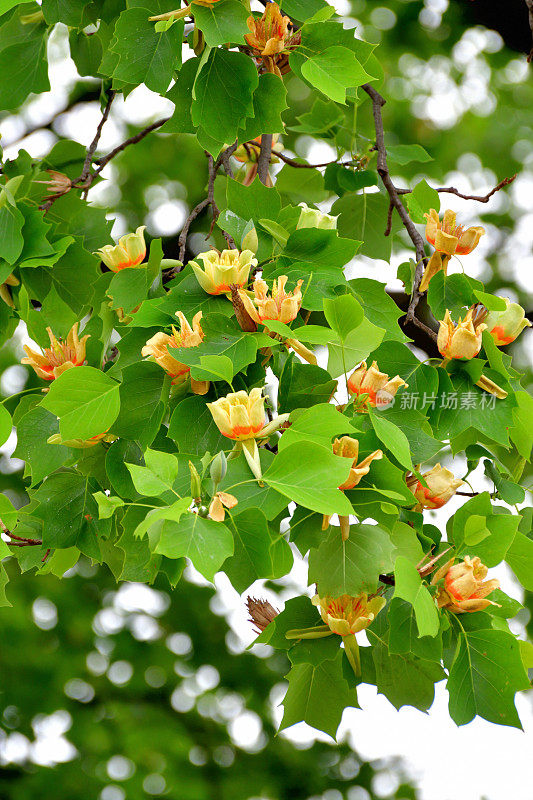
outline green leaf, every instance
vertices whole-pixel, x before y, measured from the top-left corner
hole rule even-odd
[[[7,440],[11,434],[12,428],[12,421],[11,416],[3,404],[0,404],[0,446],[4,444]]]
[[[351,466],[347,462],[333,455],[332,451],[312,442],[303,442],[289,446],[278,454],[263,477],[264,482],[298,504],[324,514],[338,514],[347,515],[354,513],[351,504],[338,488],[347,478]]]
[[[479,290],[474,290],[474,294],[479,302],[480,302],[490,311],[505,311],[506,307],[505,300],[501,297]]]
[[[381,344],[385,331],[375,325],[365,318],[358,327],[349,332],[345,339],[338,344],[332,340],[328,346],[328,370],[332,376],[342,375],[349,371],[364,359]]]
[[[100,554],[94,519],[98,517],[98,508],[92,494],[95,488],[89,477],[70,472],[54,474],[47,478],[35,493],[34,498],[39,504],[33,515],[43,520],[42,542],[44,548],[67,548],[75,546],[82,552],[91,558],[100,559]]]
[[[17,523],[18,513],[9,499],[5,494],[0,494],[0,518],[9,530],[13,530]],[[9,554],[3,546],[6,543],[2,541],[0,553],[0,559]],[[3,549],[3,555],[1,554]]]
[[[362,242],[360,253],[374,259],[379,259],[389,262],[391,256],[393,235],[385,237],[384,233],[386,228],[389,204],[388,197],[381,193],[363,194],[356,194],[349,192],[334,202],[330,213],[339,215],[337,228],[340,236],[351,238]],[[391,234],[396,233],[401,227],[401,222],[397,216],[393,214]]]
[[[488,567],[494,567],[504,559],[516,535],[520,521],[520,516],[506,513],[497,513],[500,509],[491,505],[489,492],[484,492],[470,499],[456,512],[453,518],[453,541],[458,555],[469,555],[475,546],[475,552]]]
[[[106,519],[112,517],[116,510],[124,506],[124,501],[120,498],[116,496],[109,496],[98,490],[93,496],[97,503],[98,507],[98,513],[99,519]]]
[[[24,222],[24,218],[20,211],[14,206],[10,205],[6,202],[0,209],[0,257],[10,264],[14,264],[22,252],[24,241],[22,234],[22,227]],[[0,62],[2,57],[2,53],[0,53]]]
[[[359,326],[363,320],[363,310],[360,304],[353,295],[347,294],[333,299],[328,299],[324,300],[324,313],[327,321],[331,328],[337,332],[341,340],[345,340],[350,332]]]
[[[154,23],[149,21],[150,12],[145,8],[132,7],[122,11],[116,24],[114,38],[111,44],[111,51],[120,57],[113,71],[113,79],[131,84],[145,84],[149,89],[163,95],[167,90],[174,73],[181,65],[182,41],[184,26],[183,20],[178,21],[168,30],[161,33],[157,32]]]
[[[64,0],[43,0],[42,5],[42,9],[46,22],[50,25],[60,22],[66,25],[74,27],[81,27],[84,11],[87,4],[87,0],[68,0],[68,3]]]
[[[297,229],[290,235],[282,255],[295,260],[327,267],[344,267],[353,257],[357,251],[359,245],[351,239],[339,238],[335,230],[325,230],[316,228]]]
[[[305,441],[313,442],[331,450],[331,439],[342,434],[351,434],[356,430],[347,417],[341,416],[334,405],[327,403],[315,405],[299,414],[294,420],[279,441],[278,449],[280,453],[291,445],[296,445]]]
[[[249,32],[247,21],[249,14],[243,4],[237,0],[220,0],[215,4],[204,5],[193,2],[192,11],[196,25],[203,33],[208,47],[215,47],[229,43],[234,43],[244,45],[244,34]]]
[[[265,73],[259,76],[259,83],[253,95],[253,116],[246,121],[246,125],[243,133],[239,135],[240,141],[248,141],[263,133],[270,133],[274,134],[283,132],[284,126],[281,115],[287,108],[287,91],[282,80],[277,76],[269,73]]]
[[[498,630],[468,630],[460,629],[458,636],[458,649],[450,671],[447,686],[449,694],[449,709],[452,719],[459,725],[467,724],[477,715],[493,723],[522,728],[514,703],[514,696],[516,691],[529,689],[530,684],[521,659],[519,642],[511,634]]]
[[[206,148],[216,156],[224,143],[236,141],[239,129],[247,117],[253,116],[253,93],[258,85],[258,75],[253,61],[243,53],[232,52],[221,49],[213,49],[198,75],[194,86],[191,113],[193,124],[211,136],[216,132],[217,147],[212,145]]]
[[[221,314],[209,314],[202,321],[202,327],[205,337],[202,343],[195,348],[182,348],[179,355],[180,361],[190,366],[192,377],[198,380],[220,380],[222,375],[224,380],[231,380],[235,374],[243,369],[255,360],[258,346],[267,342],[262,342],[261,334],[256,335],[242,331],[237,322]],[[222,373],[213,377],[209,374],[210,364],[214,367],[216,363],[222,369]],[[204,362],[204,357],[221,356],[225,357],[226,361],[216,362],[210,361]]]
[[[148,538],[152,546],[153,541],[159,543],[162,527],[164,521],[180,522],[183,515],[187,512],[192,500],[189,496],[180,499],[169,505],[162,508],[155,508],[148,512],[145,517],[136,527],[134,531],[135,538],[143,538],[148,532]]]
[[[53,381],[48,394],[40,404],[60,419],[60,433],[63,440],[86,439],[107,431],[118,416],[120,404],[118,383],[99,370],[88,366],[79,366],[66,371]]]
[[[512,412],[513,426],[509,430],[511,440],[522,457],[528,459],[531,457],[531,453],[533,446],[533,426],[531,426],[531,421],[533,413],[533,398],[526,391],[518,391],[515,396],[517,405]]]
[[[220,450],[230,450],[234,444],[221,434],[214,421],[204,399],[198,395],[184,398],[176,407],[171,418],[168,432],[168,436],[175,441],[179,448],[180,452],[202,455],[206,452],[216,453]]]
[[[432,208],[438,212],[440,208],[440,198],[438,192],[429,185],[426,180],[422,179],[415,186],[412,191],[407,197],[407,205],[410,215],[415,223],[425,224],[425,220],[424,213],[428,212]]]
[[[434,160],[420,144],[401,145],[387,146],[387,155],[389,160],[402,166],[414,162],[420,162],[424,163]]]
[[[273,648],[289,650],[294,644],[294,640],[286,639],[286,634],[289,630],[316,626],[320,624],[321,619],[317,610],[312,604],[310,598],[306,596],[298,596],[288,600],[285,604],[284,608],[272,621],[257,638],[254,643],[269,643]]]
[[[392,454],[401,465],[408,469],[413,469],[410,444],[404,432],[392,422],[381,414],[372,410],[369,414],[371,422],[377,437]]]
[[[137,441],[143,446],[151,444],[157,433],[165,410],[168,396],[168,386],[169,380],[159,365],[152,362],[138,362],[126,367],[122,371],[122,382],[119,389],[120,405],[120,411],[113,425],[113,431],[117,436]]]
[[[59,427],[56,417],[40,405],[32,409],[22,416],[17,425],[17,446],[13,456],[27,462],[32,478],[32,484],[37,484],[50,474],[73,458],[75,451],[65,446],[54,444],[48,444],[47,439],[51,436],[58,433]]]
[[[385,330],[384,339],[404,342],[408,339],[398,324],[398,320],[403,314],[392,298],[386,291],[385,284],[368,278],[360,278],[349,281],[349,288],[364,308],[365,317],[373,324]]]
[[[335,738],[345,707],[359,707],[355,688],[351,688],[343,673],[343,652],[339,649],[336,659],[324,661],[316,666],[308,663],[297,664],[292,667],[288,675],[289,686],[283,702],[284,714],[280,727],[280,731],[302,721]]]
[[[445,276],[443,271],[439,271],[430,281],[427,298],[432,311],[436,319],[442,320],[448,308],[453,319],[457,320],[459,316],[464,317],[467,307],[476,302],[475,291],[477,287],[482,287],[481,283],[461,273]]]
[[[195,127],[192,122],[191,115],[191,100],[193,88],[200,60],[197,56],[185,61],[181,69],[177,75],[175,83],[168,92],[166,96],[175,106],[173,113],[169,120],[160,128],[161,132],[176,133],[195,133]]]
[[[279,378],[278,405],[280,413],[290,412],[298,408],[305,408],[319,404],[327,403],[332,396],[338,383],[333,380],[327,371],[315,365],[301,364],[295,357],[287,359]]]
[[[343,122],[344,118],[343,113],[333,101],[326,101],[317,97],[310,111],[303,114],[296,118],[299,124],[290,126],[290,130],[312,135],[326,134],[329,136],[331,130]]]
[[[260,509],[268,520],[272,520],[280,514],[288,505],[288,498],[269,486],[261,486],[252,476],[244,454],[241,453],[237,458],[229,460],[227,474],[219,486],[219,490],[231,493],[238,499],[237,509],[239,514],[249,509]],[[263,474],[271,466],[275,459],[274,454],[260,447],[259,452]]]
[[[533,591],[533,541],[523,534],[518,532],[508,550],[505,559],[524,588],[529,591]]]
[[[378,637],[371,628],[367,631],[368,638],[372,645],[372,654],[376,671],[376,679],[378,692],[382,694],[399,710],[402,706],[410,705],[422,711],[429,709],[434,699],[434,684],[445,676],[439,663],[415,657],[411,653],[403,654],[389,653],[387,643]]]
[[[178,460],[173,454],[147,449],[144,455],[146,467],[127,463],[126,466],[130,473],[136,490],[142,495],[157,497],[172,489],[175,480],[178,474]]]
[[[0,109],[5,110],[15,109],[25,101],[30,94],[44,92],[50,89],[46,57],[47,31],[43,25],[35,25],[32,30],[28,32],[24,38],[1,50],[0,55],[0,72],[2,79],[0,86]]]
[[[377,588],[379,575],[388,572],[392,569],[394,547],[387,533],[378,525],[359,524],[351,526],[349,539],[343,541],[338,528],[333,527],[317,550],[312,550],[309,559],[309,583],[317,583],[317,589],[320,596],[338,597],[343,594],[356,596],[364,592],[373,593]]]
[[[195,568],[209,581],[213,581],[215,573],[219,570],[224,562],[233,552],[233,538],[227,527],[222,523],[201,517],[197,514],[189,512],[178,522],[166,521],[162,522],[161,536],[155,552],[173,559],[181,557],[189,558]]]
[[[373,78],[366,72],[353,53],[345,47],[339,46],[332,46],[311,57],[302,65],[301,70],[302,75],[309,83],[331,99],[342,104],[346,103],[346,89],[359,86]]]
[[[272,576],[271,539],[266,517],[258,508],[251,508],[241,513],[228,515],[227,525],[233,534],[234,544],[234,553],[225,563],[224,570],[237,591],[241,594],[255,581],[259,579],[264,579]],[[238,504],[234,511],[240,510]]]
[[[395,585],[394,598],[400,598],[410,603],[415,611],[417,626],[420,637],[428,636],[435,637],[439,630],[440,623],[439,616],[434,600],[427,589],[423,584],[420,576],[416,568],[409,560],[402,556],[397,556],[394,570],[395,576]]]
[[[398,598],[391,600],[387,614],[390,627],[388,645],[390,654],[404,654],[409,653],[426,660],[440,662],[442,657],[442,644],[441,637],[424,636],[420,637],[413,606],[409,603]]]

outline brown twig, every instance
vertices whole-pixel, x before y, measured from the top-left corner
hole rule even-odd
[[[108,118],[112,104],[116,94],[115,90],[110,90],[107,96],[107,100],[95,133],[94,137],[87,149],[85,158],[81,173],[78,177],[70,181],[70,186],[63,191],[54,193],[45,199],[47,200],[38,208],[46,214],[57,199],[67,193],[72,188],[79,188],[83,190],[83,196],[86,198],[89,189],[97,174],[97,172],[91,174],[91,166],[94,154],[98,145],[104,125]]]
[[[257,163],[257,176],[261,183],[265,185],[268,185],[269,172],[268,172],[271,159],[273,135],[271,134],[262,134],[261,141],[260,150]]]
[[[516,172],[514,175],[503,179],[494,188],[484,195],[469,195],[461,193],[454,187],[442,187],[436,188],[436,191],[440,193],[450,193],[462,199],[475,201],[483,203],[488,203],[490,199],[495,193],[513,182],[517,176]],[[411,193],[412,189],[397,189],[398,195],[403,195]]]
[[[87,150],[86,155],[81,174],[78,179],[73,182],[74,184],[85,183],[89,176],[93,157],[99,142],[104,125],[108,118],[112,104],[116,94],[114,90],[110,90],[108,94],[107,101],[99,123],[98,124],[95,135]]]
[[[150,133],[159,128],[171,118],[163,118],[151,124],[133,136],[130,137],[116,147],[105,156],[95,160],[94,163],[98,165],[98,168],[94,174],[93,180],[114,157],[125,149],[130,145],[138,143]]]
[[[302,163],[285,155],[281,152],[275,151],[275,156],[285,163],[295,168],[312,169],[320,168],[329,166],[336,163],[339,166],[346,166],[355,165],[353,159],[341,162],[334,160],[317,164]],[[243,144],[249,155],[250,153],[250,147],[258,149],[262,146],[253,140],[243,143]]]
[[[415,316],[413,316],[410,321],[426,333],[426,335],[430,337],[433,341],[437,342],[438,336],[436,332],[434,331]]]
[[[414,318],[416,307],[422,295],[418,290],[427,261],[422,237],[416,228],[400,198],[398,191],[391,179],[387,163],[387,157],[384,139],[384,130],[381,110],[386,101],[370,84],[365,84],[361,87],[370,96],[372,103],[376,141],[377,159],[377,170],[388,193],[391,203],[398,213],[405,228],[415,248],[417,259],[412,293],[405,321],[410,321]]]
[[[189,230],[192,223],[206,207],[211,206],[213,214],[213,218],[210,230],[208,235],[210,235],[217,220],[220,213],[214,197],[214,186],[217,173],[219,168],[223,163],[223,154],[220,155],[215,162],[211,154],[205,151],[208,161],[209,176],[208,181],[207,196],[194,207],[187,218],[178,239],[179,253],[179,260],[183,262],[185,255],[186,243]],[[232,237],[226,231],[222,231],[223,234],[229,247],[234,249],[236,245]],[[232,152],[236,149],[236,144],[226,149]],[[172,274],[181,271],[177,267]]]

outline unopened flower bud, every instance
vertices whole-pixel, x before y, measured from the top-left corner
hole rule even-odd
[[[220,450],[213,459],[210,466],[210,475],[215,487],[224,479],[227,471],[227,460],[224,452]]]
[[[200,498],[202,494],[201,479],[199,474],[196,468],[190,460],[188,463],[191,477],[191,494],[193,498]]]

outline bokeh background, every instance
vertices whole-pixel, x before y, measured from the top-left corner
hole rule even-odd
[[[0,609],[0,799],[70,800],[79,796],[109,800],[168,797],[178,800],[351,800],[418,797],[422,800],[498,800],[527,797],[533,778],[533,715],[530,696],[518,699],[526,733],[476,720],[459,731],[448,718],[443,683],[428,716],[409,708],[397,712],[368,685],[359,692],[362,710],[345,713],[337,746],[302,723],[278,737],[274,736],[287,662],[264,645],[245,650],[254,637],[241,598],[224,579],[217,578],[215,590],[190,569],[174,592],[162,582],[152,587],[116,583],[109,572],[81,561],[60,583],[55,576],[18,575],[15,563],[7,565],[12,580],[6,593],[13,607]],[[454,208],[465,224],[481,222],[488,232],[467,262],[469,274],[485,282],[487,290],[518,300],[529,312],[533,307],[533,67],[525,61],[532,42],[523,0],[329,0],[360,37],[379,44],[385,76],[382,92],[389,100],[384,110],[388,144],[419,142],[435,158],[431,163],[397,168],[395,182],[405,187],[425,176],[433,186],[453,185],[463,192],[483,195],[503,178],[518,173],[515,183],[482,204],[445,195],[442,206]],[[207,175],[203,151],[192,136],[155,134],[126,150],[108,166],[88,199],[108,211],[115,237],[144,223],[150,237],[162,237],[166,257],[177,257],[177,238],[189,209],[204,196]],[[49,41],[51,92],[29,99],[19,113],[0,117],[4,158],[13,158],[21,148],[42,159],[64,137],[88,145],[100,118],[98,81],[83,76],[69,56],[69,30],[58,24]],[[140,86],[124,100],[117,97],[98,149],[104,154],[145,125],[171,113],[173,104]],[[287,77],[290,106],[283,140],[285,151],[317,163],[336,157],[333,148],[289,129],[308,108],[308,90],[297,78]],[[395,238],[391,263],[357,257],[349,268],[352,276],[369,276],[384,281],[399,304],[405,302],[395,268],[412,253],[401,235]],[[19,363],[24,330],[19,329],[14,340],[0,350],[0,392],[4,397],[31,385],[34,378]],[[21,461],[9,457],[17,444],[13,436],[0,455],[0,488],[18,505],[25,503]],[[307,589],[305,567],[297,561],[289,578],[272,586],[250,588],[277,604]],[[527,605],[511,624],[518,635],[525,637],[533,603],[503,571],[503,589]],[[523,335],[511,350],[529,388],[533,383],[531,336]],[[357,117],[357,146],[364,155],[371,147],[373,134],[368,105],[361,105]],[[187,256],[205,249],[210,221],[201,216],[192,227]],[[457,508],[456,499],[434,519],[440,522]],[[317,187],[315,201],[327,208],[324,191]],[[427,344],[417,336],[414,346],[420,354]]]

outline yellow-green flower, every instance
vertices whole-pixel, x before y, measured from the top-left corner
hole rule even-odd
[[[479,353],[482,343],[482,333],[487,327],[485,323],[476,324],[473,316],[474,310],[470,307],[463,321],[460,317],[458,323],[454,323],[448,310],[446,310],[444,320],[440,321],[437,343],[439,351],[445,359],[472,359]]]
[[[135,233],[129,233],[121,237],[117,245],[106,245],[98,250],[95,254],[99,255],[104,264],[113,272],[117,272],[123,269],[128,268],[135,267],[141,264],[145,257],[146,253],[146,245],[144,239],[144,231],[146,226],[141,226],[137,228]]]
[[[219,251],[213,250],[199,254],[196,258],[203,263],[203,268],[195,261],[189,262],[201,287],[207,293],[213,295],[225,294],[231,291],[230,286],[235,285],[240,288],[247,284],[251,268],[257,266],[257,260],[251,250],[240,251],[236,249]]]

